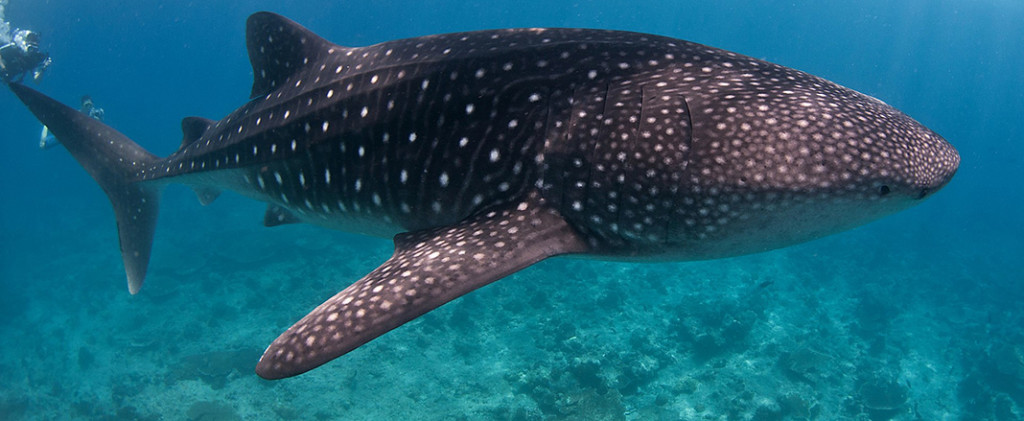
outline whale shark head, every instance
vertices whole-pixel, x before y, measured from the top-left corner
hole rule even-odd
[[[790,82],[774,89],[768,100],[747,102],[729,95],[706,102],[714,106],[691,107],[693,126],[693,158],[689,183],[703,200],[728,193],[755,197],[751,211],[770,211],[778,230],[793,230],[792,236],[811,238],[846,229],[913,206],[948,183],[958,169],[960,158],[955,148],[941,136],[894,108],[876,99],[802,73],[810,82]],[[758,97],[757,89],[746,96]],[[719,194],[708,194],[705,190],[714,190]]]
[[[690,182],[703,192],[694,194],[699,209],[707,209],[714,217],[740,220],[731,232],[749,229],[750,222],[770,226],[767,244],[760,244],[765,250],[841,231],[913,206],[948,183],[958,169],[960,158],[955,148],[942,137],[896,109],[874,98],[802,73],[800,77],[778,78],[785,81],[763,97],[769,101],[745,101],[734,95],[721,96],[702,109],[691,105],[694,156]],[[746,210],[760,216],[730,214],[723,205],[734,208],[724,196],[753,198]],[[757,98],[761,92],[754,88],[746,96]],[[742,247],[732,247],[733,252],[741,252]],[[703,227],[716,227],[714,221]],[[707,206],[709,201],[719,206]]]
[[[809,74],[742,55],[682,41],[649,37],[639,40],[646,49],[626,48],[606,54],[622,61],[618,67],[631,70],[628,80],[611,82],[574,95],[568,136],[545,147],[542,192],[585,237],[594,255],[629,260],[709,259],[770,250],[836,233],[912,206],[947,184],[959,166],[959,154],[944,138],[882,101]]]
[[[683,204],[681,232],[676,234],[686,245],[687,257],[703,258],[763,251],[839,232],[913,206],[951,181],[961,159],[954,147],[942,137],[896,109],[876,99],[814,77],[786,69],[787,74],[752,83],[744,93],[719,94],[714,98],[695,97],[691,100],[692,150],[684,188],[690,191]]]
[[[736,125],[732,130],[757,133],[746,139],[765,139],[769,141],[747,150],[748,154],[721,168],[719,174],[735,171],[729,178],[745,192],[760,192],[754,211],[767,211],[775,227],[774,241],[765,248],[773,248],[845,230],[913,206],[947,184],[958,169],[960,158],[955,148],[942,137],[896,109],[876,99],[825,82],[802,93],[790,88],[772,106],[771,117],[749,119]],[[716,121],[703,128],[713,140],[723,126]],[[750,218],[754,221],[763,222],[763,218]],[[729,156],[720,151],[717,157]],[[710,143],[725,144],[717,140]]]

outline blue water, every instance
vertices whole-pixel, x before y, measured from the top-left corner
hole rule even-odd
[[[170,154],[180,143],[180,118],[193,115],[219,119],[247,100],[252,79],[242,34],[246,15],[262,9],[282,13],[338,44],[359,45],[431,33],[514,26],[576,26],[643,31],[706,43],[810,72],[885,100],[952,141],[963,162],[953,183],[920,206],[852,231],[770,253],[716,261],[644,265],[553,259],[470,294],[306,375],[275,382],[262,381],[251,371],[263,347],[310,309],[390,256],[391,242],[305,226],[261,227],[263,205],[229,193],[205,208],[182,186],[166,190],[147,283],[137,297],[127,294],[110,204],[101,191],[63,149],[37,149],[39,125],[10,92],[0,94],[0,419],[608,419],[899,419],[1022,419],[1024,412],[1024,229],[1019,212],[1024,202],[1024,77],[1024,5],[1016,1],[768,1],[558,1],[479,2],[453,1],[296,2],[10,0],[6,13],[13,26],[38,30],[55,63],[37,88],[73,106],[84,93],[106,109],[106,122],[157,154]]]

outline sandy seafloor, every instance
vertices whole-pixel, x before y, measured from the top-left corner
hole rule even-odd
[[[178,118],[195,114],[218,118],[246,100],[249,75],[240,31],[246,14],[259,9],[277,10],[340,42],[363,43],[410,35],[485,27],[538,25],[625,28],[688,38],[808,70],[887,100],[951,140],[964,157],[960,172],[947,188],[917,207],[849,232],[769,253],[705,262],[634,264],[565,259],[549,260],[452,302],[324,366],[295,378],[270,382],[252,372],[263,347],[306,312],[389,257],[391,243],[307,226],[261,227],[263,205],[228,193],[204,209],[186,189],[172,186],[165,194],[149,274],[140,294],[127,293],[112,215],[104,195],[62,149],[41,152],[34,147],[39,126],[10,93],[0,92],[0,382],[0,420],[130,419],[153,420],[392,420],[396,419],[627,420],[1014,420],[1024,418],[1024,235],[1019,213],[1022,204],[1024,84],[1021,80],[1024,7],[1012,2],[866,2],[858,7],[769,1],[754,9],[745,2],[655,2],[625,6],[597,1],[557,3],[556,16],[532,1],[522,8],[461,7],[455,2],[418,6],[384,3],[351,8],[333,3],[226,5],[218,2],[113,1],[110,9],[90,10],[78,3],[38,0],[40,11],[10,7],[8,17],[44,29],[50,40],[65,35],[76,42],[49,41],[57,65],[38,88],[71,104],[85,91],[107,108],[108,122],[160,154],[170,153],[179,141]]]
[[[390,255],[390,243],[300,226],[263,229],[257,226],[260,206],[230,195],[207,209],[185,205],[166,225],[188,224],[209,235],[195,236],[186,231],[161,230],[145,291],[134,298],[119,288],[89,288],[95,283],[121,281],[116,250],[108,246],[114,235],[96,229],[68,239],[57,222],[51,235],[14,253],[13,261],[28,262],[45,257],[45,265],[21,264],[4,274],[24,280],[59,277],[60,288],[29,282],[5,290],[1,336],[12,346],[0,357],[1,409],[5,419],[564,419],[1017,419],[1024,404],[1024,348],[1021,344],[1019,292],[1007,291],[1002,279],[978,278],[973,266],[991,264],[982,255],[935,259],[933,248],[906,246],[918,240],[898,229],[916,214],[891,218],[872,227],[775,252],[717,261],[673,264],[628,264],[565,259],[547,261],[445,306],[321,368],[292,379],[273,382],[261,380],[251,372],[263,346],[315,304]],[[102,224],[103,212],[94,212],[74,224]],[[192,199],[183,189],[169,193],[171,199]],[[49,244],[51,255],[38,255],[43,242]]]

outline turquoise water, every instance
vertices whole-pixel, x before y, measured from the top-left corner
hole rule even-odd
[[[1024,231],[1018,212],[1024,202],[1022,155],[1024,4],[1009,1],[793,2],[578,1],[466,2],[245,2],[10,0],[5,17],[15,26],[38,30],[55,63],[37,88],[71,105],[86,93],[106,110],[106,121],[156,154],[170,154],[180,143],[180,118],[191,115],[220,118],[247,100],[251,82],[243,32],[246,15],[262,9],[282,13],[338,44],[357,45],[432,33],[515,26],[566,26],[637,30],[706,43],[807,71],[885,100],[946,137],[961,151],[962,163],[954,182],[918,207],[849,232],[779,251],[723,260],[668,264],[630,264],[562,259],[546,261],[438,309],[308,374],[271,383],[251,372],[264,346],[311,308],[378,265],[391,254],[391,242],[305,226],[261,227],[263,205],[229,193],[203,208],[188,189],[175,185],[165,192],[149,275],[140,295],[127,294],[108,199],[63,149],[38,150],[39,125],[11,93],[0,96],[0,419],[709,419],[713,420],[832,419],[1019,419],[1024,417]]]

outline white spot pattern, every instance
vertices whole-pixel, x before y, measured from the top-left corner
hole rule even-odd
[[[944,140],[886,104],[807,74],[729,52],[667,38],[620,32],[552,29],[489,31],[396,41],[363,48],[317,47],[321,40],[285,21],[257,28],[254,98],[167,160],[133,165],[140,181],[209,171],[202,179],[253,190],[255,195],[292,212],[301,220],[380,235],[456,225],[485,210],[536,194],[536,202],[522,202],[508,217],[532,218],[546,211],[558,212],[592,251],[635,258],[706,258],[770,248],[795,242],[899,209],[942,186],[957,168],[958,156]],[[423,265],[437,264],[457,274],[495,259],[494,250],[518,249],[517,236],[532,227],[507,218],[508,226],[443,234],[431,250],[403,249],[396,263],[320,307],[306,326],[321,328],[287,343],[280,357],[298,365],[343,336],[359,330],[453,283],[451,278],[428,274]],[[825,212],[836,222],[813,219]],[[455,257],[450,250],[473,250]]]

